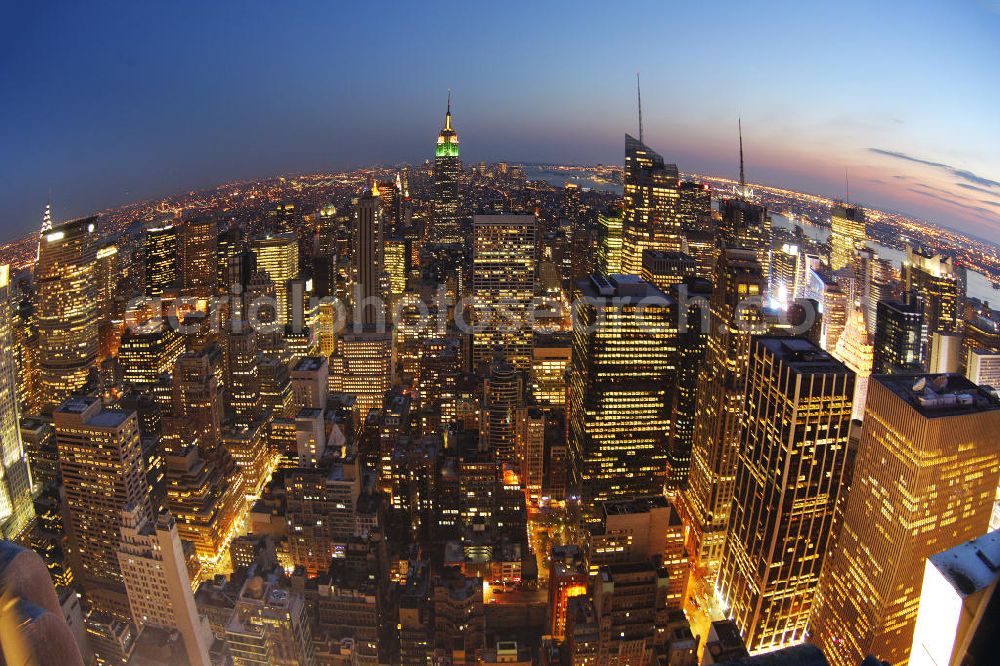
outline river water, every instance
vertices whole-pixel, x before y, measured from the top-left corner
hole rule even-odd
[[[1000,302],[1000,290],[993,290],[991,281],[984,275],[974,270],[967,270],[967,296],[977,298],[982,301],[995,304]],[[805,220],[798,219],[793,222],[784,216],[772,213],[771,216],[773,225],[789,229],[799,226],[808,237],[821,242],[826,242],[831,234],[830,230],[813,224]],[[900,267],[905,257],[905,252],[869,241],[868,246],[878,251],[879,256],[892,262],[896,267]]]

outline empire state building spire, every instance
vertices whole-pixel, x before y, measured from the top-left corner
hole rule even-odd
[[[457,134],[452,126],[452,119],[450,107],[450,102],[451,92],[449,89],[445,120],[445,124],[438,135],[435,155],[438,157],[453,157],[457,158],[459,154],[459,142]]]

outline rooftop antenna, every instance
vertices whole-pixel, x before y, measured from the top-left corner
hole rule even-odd
[[[641,99],[641,95],[640,76],[638,70],[636,73],[637,88],[638,106],[639,136],[640,143],[644,143],[643,136],[642,110]]]
[[[741,189],[745,189],[746,181],[745,182],[744,159],[742,137],[741,118],[738,118],[739,147],[740,161],[740,183]]]
[[[845,203],[848,204],[850,203],[850,195],[849,184],[848,171],[848,167],[845,166],[845,196],[846,198]]]

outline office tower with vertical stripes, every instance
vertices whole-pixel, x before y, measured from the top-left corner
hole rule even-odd
[[[922,332],[924,303],[922,298],[910,294],[905,301],[885,300],[879,302],[877,308],[873,355],[873,373],[877,374],[919,371],[923,363],[924,353]]]
[[[844,470],[851,419],[855,376],[846,366],[805,338],[760,336],[752,341],[732,504],[717,588],[752,653],[781,648],[804,640],[810,610],[829,541]]]
[[[906,663],[909,657],[926,558],[984,534],[988,528],[1000,465],[1000,448],[996,434],[1000,429],[1000,400],[958,375],[922,375],[877,375],[870,379],[864,424],[851,484],[832,552],[827,554],[810,620],[810,640],[822,648],[832,666],[855,666],[869,653],[891,663]]]
[[[299,276],[299,247],[297,237],[293,232],[283,234],[269,235],[255,240],[253,248],[256,255],[258,269],[267,273],[274,285],[274,296],[277,302],[276,309],[276,320],[279,325],[279,330],[290,321],[289,294],[289,282]]]

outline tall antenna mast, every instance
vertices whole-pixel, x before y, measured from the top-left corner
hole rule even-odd
[[[740,163],[740,183],[741,189],[745,189],[746,182],[745,182],[744,159],[742,137],[741,118],[738,118],[739,147]]]
[[[636,76],[637,86],[638,108],[639,134],[639,139],[640,143],[644,143],[643,136],[642,110],[641,99],[641,93],[640,78],[638,70]]]
[[[848,179],[848,167],[845,166],[845,196],[846,198],[845,203],[849,204],[850,202],[849,177]]]

